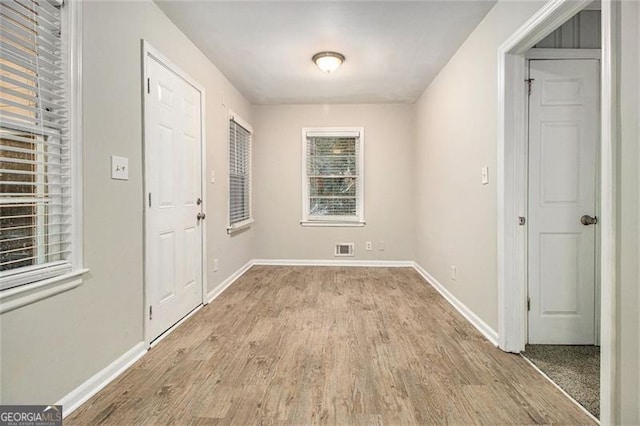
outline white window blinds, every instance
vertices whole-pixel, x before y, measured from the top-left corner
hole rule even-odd
[[[0,5],[0,273],[2,278],[37,269],[61,271],[66,268],[70,269],[71,239],[70,153],[68,135],[68,116],[65,91],[66,69],[62,45],[62,17],[58,2],[46,0],[1,0]],[[3,288],[19,284],[19,280],[0,280]]]
[[[241,125],[233,118],[229,120],[229,222],[230,228],[246,223],[251,220],[251,135],[250,131]]]
[[[304,192],[306,207],[305,215],[307,220],[343,220],[347,221],[362,220],[362,172],[361,131],[342,131],[338,132],[324,131],[305,131],[306,141],[305,151],[306,162],[304,166],[306,171]]]

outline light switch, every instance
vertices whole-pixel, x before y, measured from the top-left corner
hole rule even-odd
[[[489,183],[488,172],[488,166],[484,166],[481,170],[481,181],[483,185],[485,185]]]
[[[111,156],[111,178],[118,180],[128,180],[129,176],[128,158],[124,157],[115,156]]]
[[[210,177],[210,183],[214,183],[216,182],[216,178],[215,171],[213,170],[211,170]]]

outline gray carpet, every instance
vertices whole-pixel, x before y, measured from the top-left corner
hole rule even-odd
[[[523,355],[531,361],[557,384],[597,418],[599,418],[600,360],[600,348],[596,346],[539,345],[526,345]]]

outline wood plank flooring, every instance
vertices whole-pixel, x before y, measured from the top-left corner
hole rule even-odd
[[[139,424],[388,424],[594,424],[586,415],[517,355],[507,354],[492,346],[411,268],[288,267],[254,266],[214,301],[185,322],[122,375],[64,420],[67,425],[106,424],[130,425]]]

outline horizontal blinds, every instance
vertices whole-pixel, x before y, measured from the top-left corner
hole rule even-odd
[[[307,162],[306,166],[309,201],[309,216],[322,217],[338,216],[345,217],[358,215],[358,179],[360,179],[359,160],[359,132],[343,133],[335,136],[325,133],[308,132],[307,137]]]
[[[68,111],[66,102],[60,2],[55,0],[1,0],[0,5],[0,261],[0,274],[17,273],[21,267],[30,270],[39,265],[43,267],[69,261],[71,249],[71,195],[70,160],[68,133]]]
[[[242,222],[251,218],[250,203],[251,198],[250,189],[250,151],[251,135],[249,131],[232,119],[229,122],[229,209],[230,226]]]

